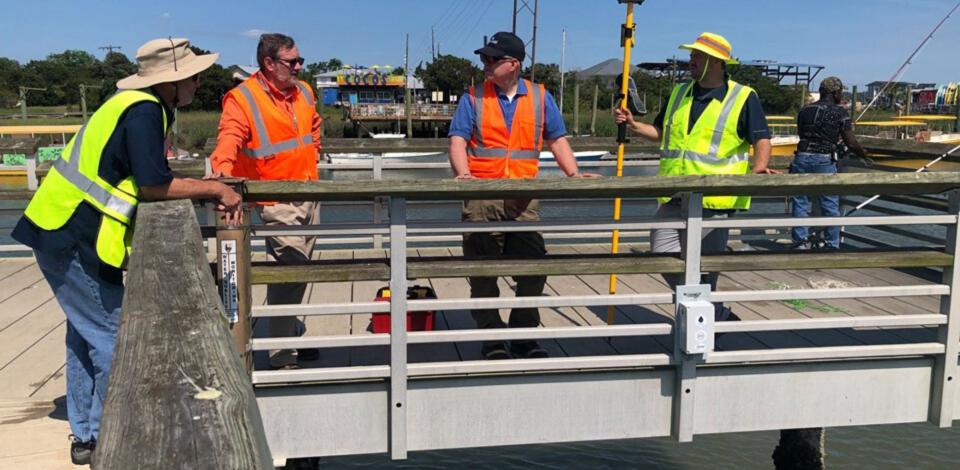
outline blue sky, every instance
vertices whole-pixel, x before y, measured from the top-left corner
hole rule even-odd
[[[137,47],[148,39],[170,35],[188,38],[200,47],[221,52],[221,65],[253,63],[258,32],[282,32],[293,36],[308,62],[336,57],[350,64],[402,66],[404,34],[410,33],[411,65],[430,60],[430,28],[434,28],[441,52],[472,58],[472,51],[481,45],[483,36],[511,28],[513,0],[413,0],[215,1],[4,0],[4,27],[0,33],[0,55],[24,62],[68,49],[82,49],[103,58],[99,45],[119,45],[131,59]],[[848,85],[888,79],[930,30],[956,4],[954,0],[649,0],[635,10],[639,36],[632,62],[659,61],[676,54],[683,55],[675,46],[692,40],[703,30],[726,35],[739,58],[819,64],[827,67],[819,78],[838,74]],[[561,63],[561,30],[567,29],[566,69],[586,68],[605,59],[623,57],[619,44],[619,26],[624,20],[625,7],[614,0],[539,0],[537,62]],[[956,12],[914,61],[901,80],[940,83],[960,80],[960,11]],[[533,15],[524,12],[518,19],[518,34],[529,40]]]

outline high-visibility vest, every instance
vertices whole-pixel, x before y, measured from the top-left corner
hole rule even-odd
[[[138,188],[132,176],[127,177],[114,186],[99,176],[98,171],[103,152],[121,117],[131,106],[144,101],[159,103],[159,99],[150,93],[134,90],[125,90],[117,93],[107,100],[78,131],[64,148],[61,158],[56,160],[23,213],[31,222],[41,229],[50,231],[62,228],[70,219],[81,202],[87,202],[102,214],[96,241],[96,251],[100,260],[108,265],[119,268],[124,267],[130,254],[135,210],[138,203]],[[168,122],[163,112],[163,128],[166,133]]]
[[[689,122],[693,98],[693,83],[687,83],[676,86],[671,93],[664,119],[660,150],[659,176],[708,175],[730,175],[747,174],[749,170],[749,142],[738,135],[737,128],[740,115],[753,88],[728,80],[728,90],[722,102],[713,99],[690,129]],[[703,207],[711,209],[749,209],[750,196],[708,196],[703,198]],[[662,204],[671,198],[660,198]]]
[[[262,82],[258,72],[228,92],[242,108],[251,129],[250,137],[241,150],[233,170],[233,176],[243,177],[253,180],[318,180],[318,155],[313,141],[312,130],[313,117],[316,113],[314,96],[308,85],[301,81],[297,82],[299,90],[293,102],[293,116],[274,104],[267,85]]]
[[[515,96],[517,101],[512,123],[508,131],[495,87],[491,81],[485,81],[481,87],[471,87],[468,95],[473,102],[475,113],[475,128],[467,148],[468,164],[471,175],[477,178],[511,178],[516,179],[535,178],[538,172],[539,154],[542,147],[545,107],[545,90],[543,86],[524,79],[528,94]]]

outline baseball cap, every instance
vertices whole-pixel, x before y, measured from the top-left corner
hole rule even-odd
[[[508,56],[516,59],[522,62],[525,58],[525,46],[523,41],[517,36],[509,32],[496,32],[489,40],[487,44],[483,47],[474,51],[475,54],[479,54],[497,58]]]

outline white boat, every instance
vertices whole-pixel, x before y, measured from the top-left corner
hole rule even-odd
[[[375,139],[402,139],[406,138],[406,134],[402,133],[370,133],[370,136]]]
[[[573,153],[577,161],[599,161],[603,156],[609,153],[605,151],[578,151]],[[539,160],[544,161],[553,161],[555,157],[551,151],[540,151]]]
[[[374,153],[326,153],[325,156],[326,161],[332,164],[351,164],[364,163],[372,160]],[[422,160],[422,157],[437,156],[442,155],[444,152],[387,152],[382,154],[383,161],[398,162],[405,162],[409,161]]]

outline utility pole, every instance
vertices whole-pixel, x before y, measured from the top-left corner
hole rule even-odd
[[[411,107],[411,91],[409,83],[409,76],[410,76],[408,60],[409,54],[409,33],[407,33],[404,57],[404,85],[405,89],[404,96],[404,114],[406,118],[406,134],[407,138],[413,138]]]
[[[27,91],[46,91],[46,88],[42,88],[19,86],[19,94],[21,110],[21,115],[23,120],[27,120]]]
[[[538,5],[538,0],[534,0],[533,26],[532,27],[533,32],[532,37],[531,65],[531,82],[535,82],[536,60],[536,51],[537,29]]]
[[[85,124],[87,120],[87,105],[85,93],[87,89],[98,89],[102,87],[99,85],[93,85],[79,84],[80,95],[82,114],[82,119]]]
[[[107,50],[107,54],[112,53],[114,49],[118,50],[122,50],[122,46],[106,45],[104,46],[98,47],[99,50]]]
[[[435,27],[431,26],[431,46],[432,60],[436,60],[436,44],[435,39],[434,28]]]
[[[564,79],[565,75],[564,66],[565,53],[566,39],[566,32],[564,28],[562,31],[562,45],[560,67],[560,93],[559,106],[562,115],[563,110],[564,94]]]
[[[512,29],[513,34],[517,34],[516,25],[518,13],[520,13],[520,10],[525,9],[533,15],[532,28],[532,39],[525,44],[531,45],[531,51],[530,55],[531,61],[531,81],[534,81],[535,77],[535,73],[536,59],[535,61],[536,51],[537,17],[538,17],[538,0],[533,0],[533,8],[530,7],[530,0],[514,0],[513,12]]]

